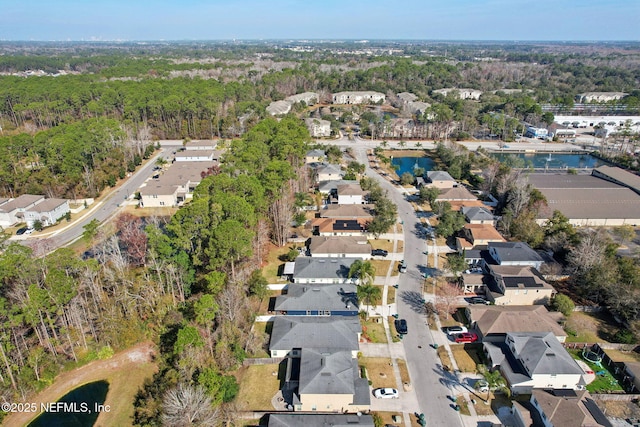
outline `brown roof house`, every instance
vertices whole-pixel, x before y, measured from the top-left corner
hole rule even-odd
[[[0,207],[0,226],[5,227],[9,227],[19,222],[24,221],[24,212],[45,200],[45,197],[41,195],[33,195],[25,194],[9,201],[5,201]]]
[[[470,249],[476,246],[485,246],[492,242],[507,242],[492,224],[466,224],[460,232],[461,236],[456,238],[457,251],[461,252],[466,249]]]
[[[611,423],[597,405],[587,390],[557,389],[533,389],[530,402],[542,421],[542,425],[546,426],[571,427],[612,427]]]
[[[314,236],[310,238],[309,249],[311,257],[331,257],[352,258],[371,259],[371,246],[368,242],[366,237],[350,236]]]
[[[564,319],[560,312],[550,312],[542,305],[507,306],[483,305],[469,305],[465,311],[470,323],[477,331],[479,337],[484,341],[503,341],[508,332],[525,332],[548,331],[553,333],[560,342],[565,342],[567,336],[559,322]]]

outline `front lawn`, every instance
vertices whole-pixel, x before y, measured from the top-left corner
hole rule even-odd
[[[481,344],[471,343],[460,345],[451,345],[451,350],[458,367],[461,372],[471,372],[475,373],[477,365],[482,363],[484,357]]]
[[[365,367],[368,379],[371,381],[371,387],[374,388],[386,388],[384,387],[396,388],[397,386],[392,364],[392,360],[390,358],[364,357],[359,360],[359,365]]]
[[[361,321],[362,329],[362,334],[365,339],[372,343],[387,343],[387,341],[383,323],[381,318],[370,318],[365,321]],[[380,319],[380,323],[378,323],[374,320]]]
[[[410,377],[409,375],[407,366],[405,361],[401,359],[397,359],[396,361],[400,374],[401,378],[401,382],[404,384],[406,383],[410,383]]]

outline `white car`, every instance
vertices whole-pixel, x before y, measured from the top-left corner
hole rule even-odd
[[[456,335],[460,333],[464,333],[468,332],[467,328],[463,326],[451,326],[443,328],[447,335]]]
[[[395,399],[399,398],[399,394],[397,389],[391,388],[379,388],[373,391],[374,397],[375,397],[379,399],[387,399],[391,398]]]

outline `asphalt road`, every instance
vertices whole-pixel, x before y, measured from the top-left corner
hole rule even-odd
[[[94,219],[98,220],[101,224],[117,213],[124,202],[134,194],[144,182],[148,178],[152,175],[153,169],[156,165],[157,159],[161,157],[168,161],[173,157],[173,151],[182,145],[182,141],[174,141],[168,142],[164,141],[160,152],[155,154],[146,164],[139,169],[118,188],[113,190],[106,195],[104,199],[97,201],[94,205],[89,207],[89,213],[85,215],[80,219],[71,223],[67,228],[50,233],[44,233],[39,236],[35,236],[26,240],[20,240],[21,243],[32,247],[38,244],[44,245],[43,250],[49,252],[73,242],[81,236],[84,231],[83,227]]]
[[[344,145],[353,147],[357,160],[366,165],[366,175],[377,180],[388,193],[388,197],[397,205],[399,218],[403,222],[405,259],[408,266],[407,272],[400,275],[396,300],[399,317],[408,320],[408,333],[403,339],[409,372],[418,399],[419,407],[414,411],[425,413],[428,426],[450,427],[463,425],[460,415],[454,410],[450,398],[451,392],[449,388],[451,375],[443,371],[436,350],[431,346],[434,342],[426,320],[423,301],[423,272],[434,273],[426,267],[426,257],[423,253],[427,248],[425,238],[419,231],[420,222],[409,202],[405,198],[391,183],[369,168],[366,156],[366,148],[361,145],[336,141],[337,145]]]

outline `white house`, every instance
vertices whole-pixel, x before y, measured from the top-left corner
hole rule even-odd
[[[434,90],[433,93],[440,94],[446,97],[450,93],[454,94],[460,98],[463,99],[479,100],[483,92],[479,90],[468,88],[444,88],[442,89]]]
[[[270,114],[274,116],[279,115],[284,115],[288,113],[291,109],[292,103],[284,100],[275,101],[270,103],[270,105],[266,107],[266,111]]]
[[[331,123],[327,120],[310,118],[306,118],[305,123],[309,131],[311,136],[315,138],[322,137],[331,137]]]
[[[353,104],[372,103],[385,102],[385,95],[379,92],[371,91],[350,91],[348,92],[339,92],[333,94],[333,104]]]
[[[156,179],[148,180],[144,186],[140,188],[139,192],[141,197],[141,201],[140,205],[147,208],[154,207],[168,207],[177,206],[182,202],[191,197],[195,188],[201,181],[207,170],[216,164],[212,162],[190,161],[192,162],[183,161],[174,163]]]
[[[621,92],[586,92],[578,95],[579,102],[584,103],[597,103],[608,102],[618,100],[623,98],[629,94]]]
[[[319,99],[319,95],[314,92],[304,92],[304,93],[293,95],[285,98],[285,100],[293,105],[297,103],[303,102],[307,105],[313,105],[317,103]]]
[[[339,165],[331,164],[321,164],[316,167],[316,181],[318,182],[336,180],[341,180],[345,176],[345,172],[341,168]]]
[[[364,197],[366,193],[361,187],[359,183],[354,184],[342,184],[337,186],[338,205],[359,204],[364,204],[365,202]]]
[[[503,343],[491,342],[483,342],[484,349],[490,360],[493,367],[500,366],[500,371],[507,382],[513,393],[528,393],[537,388],[574,389],[583,389],[586,384],[583,377],[585,373],[572,357],[564,348],[552,332],[510,332]]]
[[[40,221],[43,227],[49,226],[55,224],[60,219],[70,212],[69,201],[64,199],[48,198],[25,211],[24,212],[24,220],[29,228],[33,228],[33,226],[36,221]]]
[[[215,150],[184,150],[176,153],[175,158],[175,162],[192,161],[206,161],[210,162],[215,160],[219,162],[220,152]]]
[[[0,207],[0,226],[5,227],[9,227],[24,220],[24,212],[45,200],[44,196],[38,195],[31,195],[25,194],[4,203]]]

